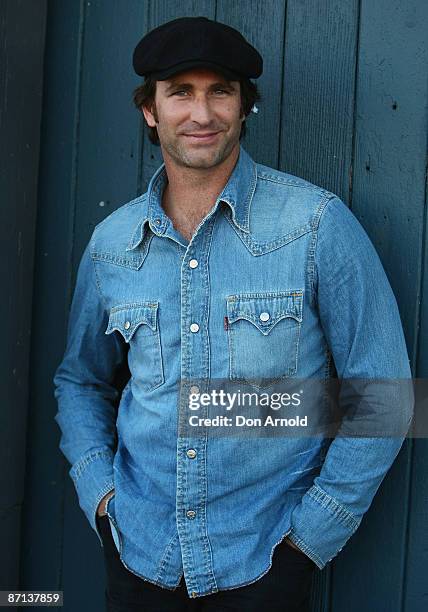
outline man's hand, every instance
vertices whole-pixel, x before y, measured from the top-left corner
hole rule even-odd
[[[101,500],[97,508],[97,515],[99,516],[103,516],[107,513],[105,511],[108,499],[113,496],[115,491],[113,490],[107,493]]]

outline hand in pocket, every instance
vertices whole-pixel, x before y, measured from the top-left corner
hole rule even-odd
[[[113,490],[107,493],[101,500],[97,508],[97,515],[101,517],[106,515],[106,508],[108,500],[114,495],[115,491],[114,488]]]

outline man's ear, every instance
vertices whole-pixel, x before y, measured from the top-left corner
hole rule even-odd
[[[141,108],[144,115],[146,121],[149,127],[156,127],[156,121],[152,111],[152,106],[149,110],[149,108],[143,105]]]

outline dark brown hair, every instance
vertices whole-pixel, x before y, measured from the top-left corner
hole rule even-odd
[[[133,100],[136,108],[142,112],[141,106],[151,109],[155,99],[156,87],[156,81],[148,76],[143,83],[133,91]],[[241,113],[247,117],[256,101],[260,100],[260,94],[257,85],[247,78],[236,79],[240,82],[241,100]],[[156,127],[151,127],[147,126],[149,133],[149,138],[152,143],[156,145],[160,144]],[[241,128],[240,139],[245,135],[246,131],[245,121],[243,121]]]

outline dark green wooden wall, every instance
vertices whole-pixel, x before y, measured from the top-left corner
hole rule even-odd
[[[33,271],[36,229],[38,175],[43,74],[43,55],[45,40],[46,0],[31,4],[22,0],[0,0],[0,274],[1,282],[0,319],[2,323],[0,350],[1,405],[0,410],[0,591],[16,587],[19,582],[22,507],[25,494],[27,423],[29,392],[32,304],[34,278]]]
[[[296,174],[336,192],[348,203],[367,231],[379,253],[399,303],[414,377],[422,378],[428,375],[428,252],[426,235],[428,6],[424,0],[92,0],[52,0],[48,2],[44,66],[43,112],[39,182],[27,434],[27,462],[21,545],[21,588],[64,589],[66,612],[103,610],[104,571],[101,547],[78,506],[67,465],[58,449],[59,431],[53,418],[56,411],[51,378],[64,350],[67,317],[78,261],[95,224],[123,203],[141,193],[160,162],[159,149],[150,144],[132,102],[132,89],[140,82],[131,69],[132,48],[146,31],[177,16],[205,15],[239,28],[262,53],[266,67],[260,81],[262,96],[259,113],[248,119],[245,147],[259,162]],[[317,575],[313,596],[313,611],[423,612],[428,609],[426,570],[428,566],[428,440],[407,440],[359,529],[337,558]]]

